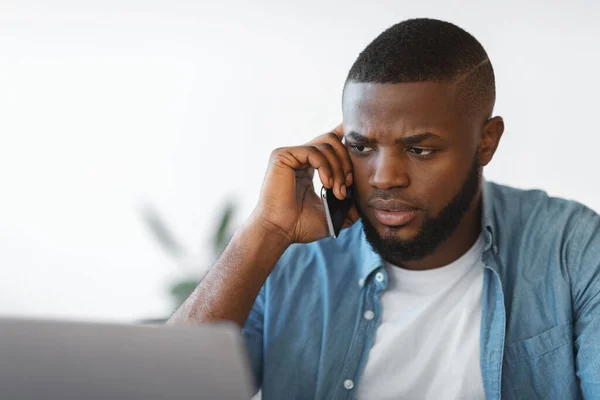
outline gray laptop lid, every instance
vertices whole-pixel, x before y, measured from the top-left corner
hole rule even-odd
[[[146,326],[12,319],[0,319],[0,398],[24,400],[43,399],[115,399],[251,399],[252,393],[251,377],[239,328],[233,324],[174,326]]]

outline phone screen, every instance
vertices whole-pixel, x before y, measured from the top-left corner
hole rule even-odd
[[[347,195],[345,199],[341,200],[336,197],[331,189],[322,189],[322,197],[323,201],[330,234],[333,238],[337,237],[342,228],[344,222],[352,204],[352,191],[351,187],[347,187]]]

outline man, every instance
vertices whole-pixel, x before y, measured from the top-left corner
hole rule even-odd
[[[474,37],[453,24],[429,19],[413,19],[397,24],[384,32],[363,50],[350,70],[343,92],[343,125],[305,145],[274,150],[257,205],[244,227],[239,230],[216,265],[172,318],[171,323],[230,320],[242,325],[256,379],[264,399],[551,399],[600,398],[600,216],[580,204],[547,196],[542,191],[523,191],[483,181],[482,168],[492,161],[505,127],[501,117],[492,117],[495,95],[494,73],[486,52]],[[313,171],[317,169],[321,182],[342,200],[352,185],[355,207],[350,211],[346,226],[337,239],[327,238],[327,227],[321,203],[312,186]]]

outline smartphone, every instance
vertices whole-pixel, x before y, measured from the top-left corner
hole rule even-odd
[[[321,196],[328,227],[329,233],[332,238],[336,238],[341,230],[348,213],[352,205],[352,188],[347,186],[347,195],[345,199],[341,200],[336,197],[331,189],[321,188]]]

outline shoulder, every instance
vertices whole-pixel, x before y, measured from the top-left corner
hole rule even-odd
[[[499,256],[505,271],[518,271],[534,281],[541,279],[550,279],[549,283],[554,285],[561,280],[566,280],[576,284],[580,282],[600,282],[600,229],[600,216],[592,209],[576,201],[551,196],[541,190],[523,190],[486,182],[487,203],[486,222],[493,230],[494,240],[500,250]]]
[[[579,234],[584,230],[591,220],[600,220],[597,213],[579,202],[558,197],[551,196],[545,191],[536,189],[528,190],[519,189],[489,182],[485,182],[485,195],[489,196],[488,203],[487,217],[491,223],[501,231],[510,232],[514,235],[519,232],[529,235],[546,235],[551,234],[562,235],[566,233]]]

